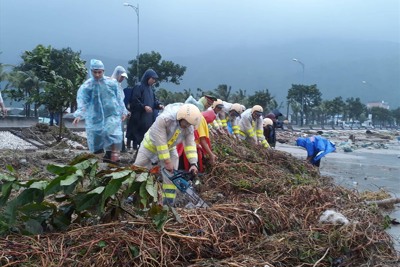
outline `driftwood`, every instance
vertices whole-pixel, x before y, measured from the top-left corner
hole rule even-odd
[[[387,199],[371,201],[366,201],[366,203],[370,205],[371,204],[376,204],[378,206],[382,206],[391,205],[395,204],[400,203],[400,198],[391,198]]]

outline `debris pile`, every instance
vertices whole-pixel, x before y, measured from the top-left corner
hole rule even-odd
[[[168,219],[159,230],[150,218],[143,214],[137,214],[121,221],[85,226],[72,224],[68,231],[57,233],[49,233],[37,236],[24,236],[13,234],[0,238],[0,265],[7,266],[166,266],[352,266],[398,266],[400,262],[390,237],[384,230],[385,218],[375,205],[367,205],[358,193],[332,184],[331,179],[327,177],[321,177],[317,169],[285,152],[269,150],[247,143],[238,143],[223,136],[213,139],[213,149],[219,157],[219,163],[206,171],[196,189],[202,197],[211,207],[207,209],[193,209],[175,208],[181,220],[177,220],[171,211]],[[326,210],[333,210],[344,216],[349,222],[345,224],[322,223],[318,220]]]

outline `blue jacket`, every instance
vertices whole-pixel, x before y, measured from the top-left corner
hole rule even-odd
[[[301,146],[307,150],[307,156],[312,158],[311,162],[314,163],[316,162],[329,153],[330,153],[336,150],[335,144],[334,144],[328,140],[320,136],[311,136],[313,137],[303,138],[298,138],[296,141],[297,146]]]

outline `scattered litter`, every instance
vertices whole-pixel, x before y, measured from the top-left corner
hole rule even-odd
[[[319,222],[322,223],[328,223],[345,225],[349,224],[349,220],[342,214],[333,210],[327,210],[323,212],[323,213],[320,217]]]

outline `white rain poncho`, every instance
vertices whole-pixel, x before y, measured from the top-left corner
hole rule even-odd
[[[111,79],[112,79],[116,80],[118,84],[118,88],[120,92],[119,92],[122,98],[122,102],[123,100],[124,102],[125,96],[122,86],[121,82],[119,82],[119,78],[122,76],[126,78],[127,80],[128,76],[126,70],[121,66],[117,66],[114,70],[113,75],[112,73]],[[123,114],[126,115],[129,113],[124,104],[124,110]]]
[[[167,159],[175,160],[178,158],[172,157],[172,154],[176,154],[176,145],[182,142],[184,147],[185,153],[190,163],[197,163],[197,154],[196,145],[194,139],[194,127],[190,126],[185,129],[181,128],[177,119],[177,113],[179,109],[184,103],[174,103],[166,106],[164,110],[157,118],[146,134],[140,146],[138,156],[134,165],[146,167],[151,163],[162,162]],[[143,156],[147,158],[147,160],[143,158],[139,159],[142,150]],[[147,162],[144,164],[136,164],[139,162]],[[178,162],[174,162],[176,169]]]
[[[241,117],[239,123],[240,130],[239,131],[239,135],[240,139],[244,140],[247,139],[253,140],[255,144],[261,143],[264,147],[269,147],[269,146],[263,134],[263,117],[261,116],[254,120],[251,113],[252,109],[246,109],[241,115]]]
[[[110,78],[106,77],[96,80],[92,76],[82,84],[77,93],[77,109],[74,114],[74,116],[85,120],[85,124],[87,135],[87,139],[89,150],[92,152],[96,152],[102,149],[107,150],[111,150],[112,145],[120,147],[122,142],[122,138],[121,121],[125,108],[122,98],[118,89],[118,85],[116,81]],[[91,70],[96,69],[104,69],[103,63],[99,60],[92,59],[90,66]]]

